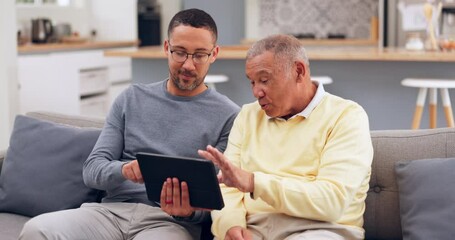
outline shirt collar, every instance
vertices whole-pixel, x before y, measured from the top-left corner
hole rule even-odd
[[[314,109],[322,100],[326,92],[324,88],[322,83],[316,81],[312,81],[317,85],[317,90],[314,96],[310,102],[304,110],[303,108],[303,111],[297,114],[296,114],[290,118],[288,120],[293,118],[297,116],[301,116],[305,118],[308,118],[311,113]],[[274,119],[271,117],[267,116],[268,119]],[[284,119],[279,117],[275,119],[279,119],[284,120]]]

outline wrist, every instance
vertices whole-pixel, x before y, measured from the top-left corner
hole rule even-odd
[[[195,211],[194,211],[188,216],[180,216],[172,215],[172,217],[176,220],[181,221],[190,220],[194,217],[195,213]]]

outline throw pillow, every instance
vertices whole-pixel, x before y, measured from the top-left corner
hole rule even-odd
[[[79,128],[19,115],[15,120],[9,146],[0,176],[0,212],[9,212],[32,217],[42,213],[78,207],[83,203],[96,201],[100,191],[86,187],[83,181],[82,174],[83,164],[92,150],[101,130],[93,128]]]
[[[455,193],[454,189],[455,183],[455,159],[450,158],[444,159],[430,159],[398,162],[395,167],[399,192],[400,213],[403,236],[403,240],[410,239],[414,240],[423,239],[453,239],[455,232],[454,224],[455,220]]]

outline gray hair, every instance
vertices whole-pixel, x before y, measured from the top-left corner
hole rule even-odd
[[[248,50],[246,58],[248,60],[252,58],[262,54],[268,51],[272,52],[275,56],[279,63],[283,64],[286,69],[292,65],[295,60],[303,60],[308,67],[309,65],[309,61],[307,56],[306,51],[301,42],[296,38],[290,35],[276,34],[265,38],[260,40],[253,44],[251,48]]]

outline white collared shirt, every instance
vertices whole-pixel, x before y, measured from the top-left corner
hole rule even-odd
[[[305,118],[308,118],[310,114],[314,109],[321,101],[326,93],[322,83],[316,81],[312,81],[317,85],[317,90],[314,96],[308,105],[301,112],[294,115],[288,119],[287,120],[288,120],[293,118],[297,116],[301,116]],[[276,119],[284,120],[286,121],[286,119],[285,119],[281,117],[276,117]],[[272,117],[266,116],[270,119],[274,119]]]

